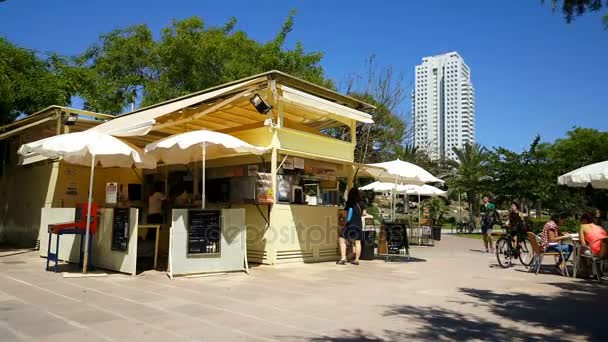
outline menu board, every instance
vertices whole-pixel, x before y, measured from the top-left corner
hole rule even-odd
[[[221,233],[221,210],[195,210],[193,209],[188,211],[188,254],[204,254],[219,253],[220,251]]]
[[[256,177],[256,198],[255,202],[258,204],[270,204],[274,203],[274,196],[272,186],[272,178],[270,173],[258,173]]]
[[[119,251],[128,251],[128,245],[130,226],[130,208],[115,208],[114,211],[113,225],[112,236],[112,242],[111,249]]]

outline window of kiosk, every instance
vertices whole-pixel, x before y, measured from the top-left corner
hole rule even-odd
[[[188,229],[187,252],[189,256],[209,256],[214,255],[219,256],[221,252],[221,210],[196,210],[192,209],[188,211]]]

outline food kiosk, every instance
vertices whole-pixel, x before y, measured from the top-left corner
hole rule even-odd
[[[108,249],[98,248],[96,253],[123,253],[123,263],[112,268],[134,273],[132,251],[137,249],[139,228],[147,223],[147,200],[155,183],[163,182],[165,198],[164,217],[158,229],[159,268],[168,270],[169,275],[178,275],[239,270],[246,267],[245,256],[249,262],[271,264],[336,260],[339,256],[338,243],[338,211],[345,200],[343,196],[353,183],[355,169],[361,165],[354,163],[357,125],[374,123],[368,111],[375,108],[365,103],[277,71],[271,71],[137,110],[101,124],[91,129],[111,134],[120,134],[121,138],[140,147],[167,136],[194,130],[207,129],[231,135],[253,145],[267,148],[265,155],[224,155],[206,161],[206,210],[200,210],[201,169],[200,162],[183,165],[159,165],[156,170],[137,171],[141,190],[142,206],[129,206],[129,227],[114,244],[122,250],[112,249],[111,229],[104,233],[104,226],[111,227],[116,211],[100,201],[102,207],[101,230],[94,239],[108,239]],[[42,224],[59,219],[67,219],[72,214],[68,211],[46,216]],[[191,199],[185,203],[176,203],[176,193],[183,192],[185,188]],[[96,181],[96,193],[102,182],[115,181],[119,184],[133,183],[119,178]],[[260,111],[253,101],[258,96],[269,108],[266,112]]]

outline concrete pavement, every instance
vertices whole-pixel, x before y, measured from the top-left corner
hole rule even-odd
[[[117,274],[102,278],[64,279],[61,275],[43,271],[44,261],[35,252],[9,251],[0,252],[0,341],[42,340],[47,341],[223,341],[343,341],[462,340],[502,341],[507,340],[569,341],[606,340],[608,331],[602,324],[608,319],[608,286],[596,282],[566,278],[558,275],[549,263],[538,277],[519,265],[509,269],[498,268],[494,255],[481,252],[481,241],[444,235],[444,239],[433,247],[415,247],[410,251],[415,261],[407,262],[363,261],[360,266],[337,266],[332,263],[252,267],[251,275],[231,274],[199,278],[177,278],[171,281],[161,272],[148,272],[135,277]]]

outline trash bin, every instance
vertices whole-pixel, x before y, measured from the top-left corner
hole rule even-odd
[[[432,236],[433,240],[438,241],[442,240],[441,239],[441,234],[442,226],[433,226],[432,231]]]
[[[361,243],[361,251],[360,260],[373,260],[375,256],[375,246],[376,234],[375,230],[363,230],[363,239]]]

